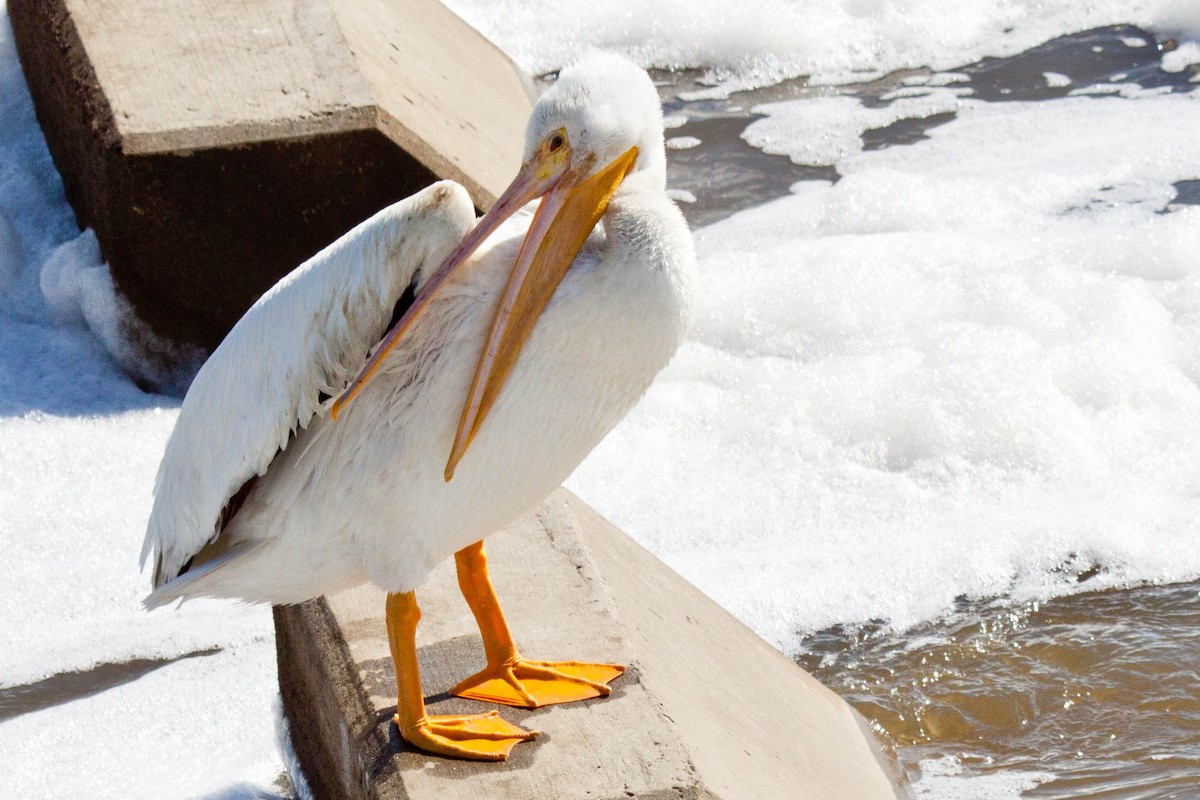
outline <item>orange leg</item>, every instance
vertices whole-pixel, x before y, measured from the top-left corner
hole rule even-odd
[[[404,739],[422,750],[451,757],[493,761],[504,760],[515,745],[538,735],[504,721],[495,711],[478,715],[448,716],[426,716],[415,644],[415,633],[421,614],[412,591],[401,594],[389,594],[387,598],[386,618],[390,647],[397,677],[398,695],[398,709],[394,719]]]
[[[607,684],[623,673],[624,666],[570,661],[549,662],[526,659],[517,651],[488,574],[486,557],[481,540],[455,554],[459,585],[479,625],[488,667],[455,686],[452,693],[462,697],[530,708],[610,695],[611,690]]]

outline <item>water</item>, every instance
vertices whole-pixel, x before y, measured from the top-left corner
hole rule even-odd
[[[921,761],[956,755],[969,773],[985,775],[1008,771],[1050,773],[1055,776],[1023,796],[1041,798],[1100,797],[1127,800],[1200,798],[1200,582],[1084,593],[1045,601],[1017,603],[1003,598],[976,602],[961,600],[952,615],[896,634],[881,623],[833,627],[806,635],[798,662],[849,701],[897,745],[902,764],[917,778]]]
[[[958,599],[952,613],[898,632],[883,620],[801,632],[796,661],[850,701],[891,745],[922,796],[969,798],[984,790],[989,779],[1019,776],[996,795],[1062,799],[1088,797],[1134,800],[1200,798],[1200,582],[1086,591],[1043,601],[1010,598]],[[702,226],[789,192],[803,181],[836,182],[842,178],[834,164],[803,165],[748,145],[741,133],[761,115],[750,110],[763,103],[809,97],[850,96],[869,108],[887,107],[908,86],[921,86],[930,70],[904,70],[861,84],[816,87],[801,78],[723,98],[697,97],[702,71],[656,73],[673,137],[691,137],[700,143],[669,151],[669,185],[685,191],[683,208],[693,226]],[[1190,71],[1170,73],[1159,68],[1162,53],[1175,45],[1136,27],[1119,25],[1063,36],[1009,58],[988,58],[950,70],[951,86],[976,99],[992,102],[1051,101],[1074,93],[1104,94],[1116,87],[1169,92],[1196,91]],[[863,151],[905,146],[925,138],[931,129],[955,119],[954,110],[897,120],[861,133]],[[1200,179],[1173,182],[1174,194],[1159,213],[1200,202]],[[1084,588],[1107,567],[1081,557],[1061,571]],[[957,782],[941,785],[932,779],[950,761]]]
[[[750,110],[762,104],[806,98],[844,96],[857,98],[866,108],[883,108],[896,101],[896,90],[919,85],[933,73],[928,69],[905,69],[866,82],[822,86],[800,78],[720,98],[694,97],[705,93],[705,70],[653,71],[668,120],[684,121],[667,131],[668,137],[691,137],[700,141],[695,147],[668,150],[668,185],[688,192],[695,200],[680,204],[693,228],[724,219],[736,212],[787,195],[796,183],[807,180],[834,181],[841,177],[834,165],[799,165],[782,155],[772,155],[748,144],[741,136],[751,122],[764,117]],[[1173,92],[1196,91],[1192,71],[1166,72],[1160,67],[1162,52],[1177,45],[1173,40],[1158,41],[1152,33],[1131,25],[1115,25],[1058,37],[1008,58],[988,58],[947,70],[955,79],[949,85],[972,98],[988,102],[1047,101],[1069,96],[1073,91],[1097,91],[1119,86]],[[952,110],[919,117],[908,117],[862,133],[864,151],[910,144],[925,138],[928,130],[956,118]],[[1200,204],[1200,179],[1176,182],[1176,204]],[[1063,77],[1053,85],[1047,79],[1047,73]]]

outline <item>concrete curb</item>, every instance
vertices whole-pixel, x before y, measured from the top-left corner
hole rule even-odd
[[[415,751],[401,741],[390,719],[395,707],[395,688],[382,617],[384,594],[369,586],[297,607],[276,609],[281,687],[297,753],[317,797],[342,798],[641,798],[792,798],[867,799],[901,797],[872,741],[849,706],[564,489],[488,542],[492,575],[521,649],[533,658],[617,659],[630,666],[610,698],[535,710],[501,709],[506,719],[544,732],[534,744],[519,746],[505,765],[453,761]],[[482,649],[472,617],[458,593],[452,565],[446,564],[417,595],[425,611],[417,638],[429,713],[474,713],[490,706],[447,696],[448,688],[483,664]]]

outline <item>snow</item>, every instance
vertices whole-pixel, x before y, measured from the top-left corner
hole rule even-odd
[[[1013,54],[1059,33],[1127,21],[1180,39],[1162,66],[1181,72],[1200,61],[1200,12],[1193,0],[979,1],[948,16],[935,0],[766,1],[729,16],[719,1],[665,0],[648,16],[633,2],[525,4],[454,0],[452,6],[532,70],[550,70],[587,45],[616,47],[648,65],[708,68],[713,96],[806,73],[829,85],[908,66],[935,70],[869,107],[837,86],[816,97],[762,105],[743,136],[749,144],[804,164],[836,166],[840,181],[799,183],[790,195],[698,231],[699,302],[690,339],[641,404],[571,478],[569,486],[785,651],[804,630],[883,617],[899,628],[944,613],[958,595],[1040,597],[1076,590],[1070,569],[1101,568],[1086,588],[1200,577],[1195,528],[1200,498],[1200,207],[1174,204],[1174,183],[1200,178],[1200,92],[1174,94],[1123,83],[1078,88],[1088,94],[1035,103],[983,103],[963,89],[969,77],[949,71],[984,56]],[[0,588],[0,692],[128,661],[153,666],[134,680],[0,720],[0,743],[14,797],[276,796],[291,756],[279,737],[271,619],[264,609],[199,602],[146,615],[139,604],[149,581],[135,567],[151,500],[150,486],[179,402],[136,385],[178,388],[187,376],[165,372],[166,345],[141,332],[137,352],[126,347],[129,319],[90,232],[78,232],[35,120],[5,20],[0,27],[0,342],[0,543],[7,567]],[[1014,797],[1046,775],[967,777],[953,757],[926,762],[921,797]],[[913,144],[864,151],[865,131],[934,115],[947,118]],[[687,123],[679,111],[664,123],[673,130]]]
[[[96,269],[103,269],[99,245],[92,231],[88,230],[76,237],[58,246],[45,261],[39,273],[39,286],[52,320],[60,325],[85,324],[81,295],[85,293],[83,276],[86,272]]]
[[[176,412],[177,400],[143,392],[132,383],[104,345],[128,359],[138,358],[114,338],[102,344],[98,337],[126,322],[91,232],[79,233],[38,127],[18,63],[6,12],[0,28],[0,470],[0,543],[5,566],[0,595],[5,621],[0,628],[0,692],[7,715],[0,715],[0,740],[7,797],[151,798],[214,795],[230,798],[279,796],[276,780],[285,772],[287,746],[279,744],[273,633],[269,610],[214,603],[198,603],[149,615],[139,607],[149,582],[136,568],[155,470]],[[131,662],[157,666],[135,680],[88,694],[81,689]]]
[[[139,679],[92,696],[14,718],[0,726],[6,762],[23,768],[6,772],[6,793],[12,797],[159,798],[210,795],[232,798],[273,797],[272,785],[282,771],[273,722],[277,714],[274,649],[269,642],[249,647],[227,649],[217,654],[182,659],[150,672]]]

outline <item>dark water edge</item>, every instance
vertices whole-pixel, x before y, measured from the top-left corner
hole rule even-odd
[[[699,138],[699,146],[668,150],[668,187],[690,193],[695,201],[679,203],[692,228],[708,225],[740,211],[787,195],[795,183],[814,180],[836,182],[840,177],[834,165],[809,166],[794,164],[787,156],[767,154],[741,140],[741,133],[754,121],[764,116],[751,110],[760,104],[835,94],[853,96],[870,108],[886,107],[896,99],[890,93],[902,88],[917,91],[934,75],[930,69],[903,69],[870,81],[834,86],[814,85],[803,77],[717,99],[686,99],[681,96],[712,88],[703,84],[704,70],[653,71],[667,117],[686,117],[684,124],[668,130],[666,136]],[[955,78],[945,85],[962,92],[965,97],[986,102],[1051,101],[1081,91],[1088,96],[1107,97],[1112,89],[1128,87],[1185,94],[1200,89],[1191,72],[1168,73],[1161,68],[1162,55],[1174,49],[1177,43],[1132,25],[1114,25],[1058,37],[1016,55],[1003,58],[988,58],[945,71]],[[953,111],[906,119],[863,133],[864,150],[908,145],[926,138],[928,131],[955,119]],[[1199,179],[1177,183],[1175,205],[1200,203]],[[1066,79],[1059,85],[1051,85],[1044,73],[1054,73]]]
[[[920,760],[954,755],[970,776],[1008,772],[1045,772],[1056,776],[1023,796],[1061,800],[1085,797],[1136,800],[1200,797],[1200,581],[1089,592],[1038,602],[1015,602],[1003,598],[980,601],[961,600],[950,615],[897,634],[880,622],[854,626],[836,626],[804,636],[797,662],[849,701],[896,745],[900,761],[913,779],[920,777]]]

